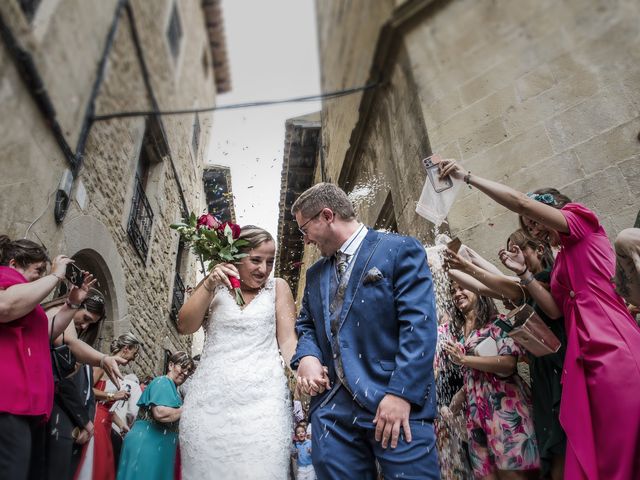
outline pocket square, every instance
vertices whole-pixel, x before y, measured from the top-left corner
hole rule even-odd
[[[378,281],[384,278],[383,274],[380,271],[377,267],[374,267],[368,271],[365,276],[363,282],[363,284],[373,283]]]

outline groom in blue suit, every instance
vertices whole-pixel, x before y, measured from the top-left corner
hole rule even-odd
[[[292,212],[304,237],[305,244],[314,244],[324,257],[308,269],[302,306],[296,326],[299,342],[291,364],[296,369],[299,388],[312,396],[310,411],[312,426],[312,460],[319,480],[374,480],[376,476],[376,458],[386,479],[439,479],[439,472],[432,421],[436,414],[433,368],[437,331],[433,284],[424,249],[416,239],[367,229],[357,219],[351,203],[344,191],[332,184],[320,183],[305,191],[292,206]]]

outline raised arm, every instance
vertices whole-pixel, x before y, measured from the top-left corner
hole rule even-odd
[[[507,299],[514,304],[522,303],[526,300],[524,296],[524,289],[507,277],[501,274],[497,274],[483,269],[463,258],[451,250],[447,250],[445,253],[448,265],[453,269],[458,270],[472,277],[488,287],[489,291],[498,293],[498,299]],[[486,294],[484,291],[479,294]]]
[[[505,249],[499,250],[499,258],[506,267],[515,272],[521,274],[522,284],[526,289],[536,303],[537,307],[541,309],[549,318],[556,319],[561,318],[563,314],[551,294],[543,284],[537,281],[532,273],[527,269],[522,252],[518,246],[514,245],[509,252]]]
[[[66,269],[66,265],[72,261],[68,256],[60,255],[54,259],[52,266],[51,273],[36,280],[31,282],[12,285],[5,289],[0,290],[0,323],[7,323],[21,318],[30,312],[44,300],[64,277]]]
[[[450,279],[464,288],[473,292],[478,295],[487,296],[496,299],[502,299],[501,294],[493,290],[472,276],[460,270],[454,269],[449,269],[447,273]]]
[[[222,285],[231,288],[231,284],[228,278],[228,275],[239,277],[237,269],[234,265],[228,263],[216,265],[206,278],[199,283],[192,294],[183,305],[178,314],[177,331],[184,335],[194,334],[201,327],[217,288]]]
[[[295,329],[296,318],[295,309],[295,305],[291,290],[286,281],[280,278],[276,278],[276,332],[279,348],[283,357],[285,364],[289,365],[296,349],[297,343],[297,337]]]
[[[89,364],[94,367],[101,367],[115,385],[119,388],[120,386],[119,379],[123,378],[118,365],[125,365],[127,360],[118,356],[109,356],[95,349],[82,340],[78,338],[74,323],[71,321],[64,332],[64,341],[76,358],[79,363]],[[62,345],[63,341],[63,335],[61,335],[53,341],[56,346]],[[47,311],[47,315],[52,314]]]
[[[561,233],[569,233],[569,228],[566,219],[558,209],[532,199],[525,194],[503,184],[496,182],[468,173],[454,159],[445,159],[440,164],[441,177],[451,176],[461,180],[465,178],[468,184],[475,187],[498,203],[519,215],[527,217]]]

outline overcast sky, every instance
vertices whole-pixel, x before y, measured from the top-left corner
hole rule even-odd
[[[232,91],[217,97],[218,105],[294,97],[320,93],[314,0],[223,0],[222,6],[225,25],[227,49],[231,73]],[[286,119],[320,110],[320,102],[312,102],[215,112],[208,159],[209,163],[230,166],[237,221],[242,225],[251,224],[261,226],[277,236],[278,206]]]

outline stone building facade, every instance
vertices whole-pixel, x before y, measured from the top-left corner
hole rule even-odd
[[[215,104],[216,94],[231,88],[219,0],[10,0],[0,3],[0,161],[2,168],[0,215],[2,232],[14,237],[25,237],[44,243],[52,256],[61,253],[72,256],[80,266],[95,274],[107,299],[107,315],[97,347],[105,351],[113,337],[130,330],[145,343],[134,369],[139,374],[161,373],[165,351],[189,350],[191,338],[177,335],[173,319],[184,297],[184,287],[195,283],[197,261],[180,245],[177,233],[168,226],[190,211],[202,212],[206,207],[203,189],[203,165],[212,126],[212,114],[110,116],[115,113],[131,111],[162,111],[206,107]]]
[[[413,235],[428,243],[434,236],[433,226],[414,212],[426,177],[419,161],[433,152],[460,159],[468,170],[525,191],[552,185],[596,211],[612,239],[621,229],[632,226],[640,208],[640,51],[637,47],[640,3],[633,0],[523,0],[515,2],[506,0],[324,0],[316,2],[322,91],[326,92],[375,83],[377,87],[346,97],[330,99],[323,103],[321,124],[323,167],[317,162],[315,182],[325,178],[352,192],[362,218],[368,225],[396,223],[399,232]],[[511,231],[517,228],[517,218],[475,190],[463,189],[449,214],[449,231],[492,259]],[[303,264],[312,262],[314,253],[307,251]]]

